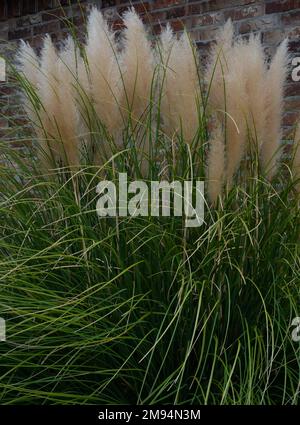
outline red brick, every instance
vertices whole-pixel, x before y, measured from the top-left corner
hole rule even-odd
[[[175,7],[184,3],[186,2],[183,0],[157,0],[159,1],[154,1],[151,6],[151,8],[152,10],[168,8]]]
[[[26,126],[24,125],[28,124],[28,119],[25,117],[15,117],[9,122],[13,125],[12,126],[16,125],[17,126]]]
[[[29,28],[19,29],[14,30],[10,30],[8,34],[8,39],[11,40],[17,40],[26,38],[30,37],[32,33],[31,28],[30,26]]]
[[[61,21],[54,22],[51,24],[57,24],[59,25],[61,29],[68,29],[68,30],[74,26],[77,30],[77,28],[82,28],[85,22],[85,18],[82,16],[76,16],[72,18],[65,19],[59,20]],[[51,31],[54,32],[56,32],[56,30]]]
[[[289,42],[289,51],[295,53],[300,53],[300,39],[296,40],[293,40]]]
[[[7,19],[7,7],[4,1],[1,1],[0,6],[0,21],[3,21]]]
[[[36,0],[23,0],[20,2],[21,10],[21,14],[23,15],[32,14],[37,12],[37,5],[38,1]]]
[[[33,35],[45,34],[50,33],[54,33],[59,31],[60,29],[60,25],[59,21],[55,21],[49,23],[40,25],[33,27]]]
[[[103,0],[102,3],[102,8],[111,7],[116,6],[118,2],[114,0]],[[122,3],[130,3],[130,0],[129,2],[127,1]]]
[[[44,11],[48,9],[52,9],[59,5],[58,1],[50,0],[38,0],[37,3],[37,12]]]
[[[285,91],[285,95],[286,97],[293,96],[300,96],[300,84],[294,82],[286,85]]]
[[[297,28],[294,28],[290,30],[286,31],[285,35],[291,40],[298,40],[300,37],[300,27],[295,27]]]
[[[295,96],[295,97],[285,99],[284,105],[284,109],[287,111],[292,111],[297,110],[295,111],[300,111],[300,97]],[[300,112],[299,115],[300,117]]]
[[[147,16],[149,20],[150,23],[153,24],[158,22],[162,22],[166,20],[166,11],[161,11],[163,12],[152,13],[148,15]]]
[[[45,21],[51,21],[58,18],[66,16],[66,12],[65,9],[61,8],[57,8],[59,9],[49,10],[48,12],[44,13],[42,13],[42,20]]]
[[[281,20],[283,25],[299,25],[300,23],[300,10],[296,10],[296,11],[285,14],[284,13],[281,17]]]
[[[212,11],[221,10],[227,8],[232,8],[238,6],[250,5],[251,4],[256,2],[256,0],[239,0],[237,3],[237,0],[206,0],[208,1],[194,2],[195,4],[190,6],[191,10],[195,9],[194,10],[194,13],[204,13]],[[200,11],[196,12],[197,8]]]
[[[19,0],[9,0],[7,3],[7,12],[8,18],[16,17],[21,16],[21,1]]]
[[[188,9],[188,14],[192,14],[190,15],[196,14],[200,14],[202,11],[202,5],[200,4],[192,4],[194,5],[190,5]]]
[[[239,20],[247,18],[251,18],[255,17],[260,16],[264,13],[264,9],[263,5],[252,5],[242,8],[235,8],[228,10],[224,10],[224,15],[226,20],[230,18],[233,20]]]
[[[179,18],[185,16],[186,12],[185,7],[181,7],[177,8],[171,8],[168,12],[167,10],[166,19],[170,20],[169,19]]]
[[[43,44],[43,35],[37,35],[39,36],[32,37],[30,40],[30,45],[38,51],[40,50]]]
[[[124,28],[124,24],[122,19],[118,19],[114,21],[112,25],[113,30],[118,31]]]
[[[283,121],[283,125],[286,126],[292,126],[296,123],[299,118],[299,112],[288,112],[284,114]]]
[[[220,30],[216,27],[217,28],[201,29],[201,28],[195,31],[192,31],[192,38],[198,41],[202,41],[205,42],[215,40],[217,32]]]
[[[176,21],[171,21],[169,22],[171,27],[174,31],[182,31],[184,28],[184,24],[183,22],[179,20],[174,20]]]
[[[116,0],[115,3],[117,5],[125,4],[129,5],[137,3],[139,3],[140,0]]]
[[[202,26],[219,25],[220,25],[224,23],[224,14],[221,12],[212,12],[214,13],[205,14],[197,16],[192,18],[192,27]]]
[[[266,14],[284,12],[295,9],[299,7],[300,7],[300,0],[276,0],[278,1],[274,1],[267,3],[266,4]]]
[[[78,3],[78,0],[55,0],[54,2],[56,7],[57,6],[69,6],[70,4],[72,5]],[[80,0],[82,3],[86,1],[87,0]],[[58,5],[57,3],[58,1]]]
[[[272,16],[263,16],[253,19],[243,21],[238,23],[238,31],[240,34],[244,34],[254,31],[252,32],[261,31],[265,31],[269,29],[271,30],[277,27],[277,16],[270,15]]]

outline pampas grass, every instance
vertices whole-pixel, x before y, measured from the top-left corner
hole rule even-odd
[[[105,163],[114,153],[113,146],[119,151],[124,147],[129,150],[128,164],[134,158],[134,174],[146,176],[153,161],[153,149],[159,141],[165,154],[156,154],[156,160],[172,156],[172,166],[166,168],[175,169],[182,159],[177,154],[178,140],[191,146],[191,152],[198,154],[202,148],[201,166],[207,165],[207,175],[210,182],[208,191],[212,204],[221,196],[224,180],[229,191],[239,179],[247,177],[243,166],[249,161],[260,161],[260,171],[270,180],[276,175],[280,151],[283,87],[287,70],[287,40],[281,44],[268,68],[259,36],[250,35],[249,40],[234,36],[233,23],[229,20],[219,32],[204,72],[205,93],[200,80],[202,72],[195,48],[186,31],[177,37],[167,24],[157,40],[152,42],[142,21],[132,7],[123,16],[124,28],[117,38],[100,12],[93,7],[88,20],[87,39],[80,52],[72,38],[68,39],[63,49],[57,51],[48,35],[45,39],[40,59],[28,44],[22,43],[19,53],[19,61],[29,84],[35,90],[40,101],[40,108],[29,108],[32,101],[28,88],[24,106],[36,130],[37,137],[50,162],[75,167],[86,161],[82,152],[82,145],[91,144],[92,157],[87,160],[99,165]],[[203,125],[211,116],[215,117],[214,131],[210,134]],[[209,149],[202,149],[208,139]],[[201,145],[191,143],[199,138]],[[91,118],[89,109],[93,110],[95,117]]]
[[[240,41],[234,44],[233,35],[233,27],[231,21],[228,21],[217,38],[216,45],[212,48],[211,57],[206,74],[206,83],[209,87],[209,103],[210,107],[213,111],[217,111],[219,119],[225,129],[226,151],[226,174],[227,184],[229,188],[232,186],[234,176],[240,164],[244,154],[246,145],[246,107],[245,100],[247,95],[246,90],[246,82],[243,63],[245,50],[244,43]]]
[[[122,110],[125,115],[128,114],[132,117],[132,125],[134,126],[141,122],[147,114],[147,110],[149,106],[149,102],[151,95],[151,88],[153,79],[154,65],[154,57],[149,36],[141,20],[133,9],[125,13],[123,19],[125,27],[124,34],[124,43],[122,55],[123,86],[122,101]]]
[[[219,120],[225,128],[226,154],[226,177],[228,189],[232,187],[235,176],[241,165],[242,161],[246,154],[250,154],[252,159],[260,155],[262,172],[270,179],[276,174],[281,136],[281,127],[283,92],[283,85],[286,77],[288,56],[287,51],[287,41],[283,42],[278,49],[269,69],[267,67],[262,45],[258,36],[250,35],[249,40],[240,38],[234,39],[232,22],[228,21],[220,32],[212,49],[206,72],[206,82],[209,94],[209,105],[212,111],[217,112]]]
[[[251,34],[248,43],[244,43],[242,47],[243,53],[242,64],[244,69],[243,73],[245,74],[245,89],[247,96],[244,100],[247,104],[247,127],[249,137],[247,151],[251,154],[256,154],[259,152],[264,139],[264,132],[266,115],[265,110],[265,98],[263,94],[265,90],[266,80],[266,66],[264,50],[259,36]]]
[[[40,71],[38,75],[38,95],[42,105],[40,113],[41,122],[43,127],[44,137],[40,142],[42,147],[43,152],[50,164],[52,157],[56,163],[62,164],[63,158],[65,158],[65,152],[63,142],[60,136],[61,132],[58,125],[58,122],[61,111],[59,106],[58,85],[58,72],[59,68],[58,63],[59,61],[57,52],[49,35],[44,38],[44,43],[41,54],[41,64]]]
[[[102,14],[94,7],[89,15],[87,33],[86,54],[87,60],[88,78],[83,77],[83,87],[91,99],[100,122],[104,125],[110,134],[117,137],[121,124],[121,118],[119,110],[120,90],[120,82],[121,80],[118,61],[118,50],[115,39],[115,35],[109,27]],[[82,71],[85,72],[85,66]]]
[[[154,54],[148,34],[143,23],[133,8],[124,14],[123,19],[125,27],[123,35],[123,49],[121,57],[122,80],[123,84],[120,101],[123,118],[129,132],[134,132],[133,138],[135,144],[134,148],[141,173],[144,177],[148,174],[150,157],[151,157],[149,136],[151,132],[146,130],[152,126],[151,119],[152,108],[155,100],[154,85],[154,73],[155,67]]]
[[[41,117],[47,145],[58,163],[65,166],[76,167],[80,165],[80,152],[78,132],[79,124],[79,115],[77,107],[76,96],[74,87],[76,82],[76,50],[74,42],[71,38],[68,39],[63,50],[59,54],[48,35],[44,40],[44,45],[41,56],[41,69],[39,75],[39,94],[42,104]]]
[[[58,50],[47,36],[40,59],[28,46],[21,46],[22,75],[15,74],[34,113],[32,120],[39,144],[49,142],[48,156],[55,173],[50,179],[34,155],[24,157],[6,141],[0,145],[0,228],[0,295],[1,315],[7,322],[7,342],[0,343],[0,387],[2,404],[161,405],[299,404],[300,345],[292,339],[295,329],[290,323],[299,313],[299,250],[300,210],[293,183],[285,176],[269,183],[263,175],[243,173],[244,166],[254,163],[265,132],[265,121],[257,122],[262,106],[255,80],[261,85],[265,75],[260,42],[253,38],[248,42],[234,39],[232,26],[229,22],[216,44],[205,87],[201,87],[202,105],[192,90],[196,82],[192,45],[185,34],[178,41],[170,29],[164,30],[162,43],[150,43],[141,22],[131,13],[125,32],[117,35],[117,60],[107,39],[113,36],[100,15],[94,11],[89,21],[89,36],[83,46],[70,39]],[[120,202],[115,217],[98,217],[95,209],[97,204],[96,184],[103,178],[120,189],[119,172],[127,172],[129,206],[141,211],[141,194],[155,181],[162,180],[162,156],[178,200],[186,191],[186,180],[201,181],[206,170],[208,199],[202,227],[185,228],[185,217],[178,217],[174,207],[169,217],[126,216]],[[149,162],[149,182],[132,182],[142,174],[143,152],[138,152],[139,164],[133,154],[146,139],[150,148],[159,147]],[[152,61],[145,63],[149,50],[155,58],[154,71],[158,72],[157,86],[153,87],[153,76],[145,71],[152,69]],[[177,204],[175,196],[160,196],[165,206]],[[231,192],[225,192],[228,164],[231,168]],[[201,194],[195,190],[188,198],[198,203]],[[170,136],[176,148],[176,155],[170,150]],[[166,104],[167,94],[175,103]],[[114,114],[120,105],[120,119]],[[135,197],[133,186],[141,189]],[[182,213],[189,206],[182,202]],[[91,148],[86,156],[85,144]]]
[[[176,134],[182,136],[186,143],[191,143],[195,136],[199,127],[199,118],[201,101],[198,71],[199,65],[193,45],[187,33],[185,31],[178,40],[168,25],[162,33],[160,38],[161,48],[161,54],[163,70],[162,75],[162,93],[161,110],[164,122],[164,130],[170,139],[173,139]]]
[[[264,141],[261,150],[261,158],[262,166],[268,178],[272,179],[277,170],[280,156],[280,146],[282,135],[281,124],[282,120],[283,106],[284,84],[286,79],[289,57],[287,51],[288,40],[284,40],[279,47],[272,61],[265,80],[266,88],[264,93],[265,97],[266,119],[265,126]]]
[[[17,56],[17,62],[19,65],[19,70],[24,76],[26,80],[31,86],[33,90],[38,90],[38,83],[39,69],[40,65],[38,56],[33,49],[28,43],[21,40],[21,44]],[[28,113],[31,118],[31,109],[28,109]],[[25,103],[25,108],[30,105],[27,103]]]
[[[78,107],[78,101],[79,103],[77,86],[78,76],[78,67],[79,53],[73,39],[69,37],[66,42],[64,48],[59,56],[58,70],[59,76],[59,87],[58,96],[63,122],[57,120],[60,131],[60,134],[65,151],[68,165],[77,166],[80,164],[81,139],[82,124],[80,119],[80,115]]]

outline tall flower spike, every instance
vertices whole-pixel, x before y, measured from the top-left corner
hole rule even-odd
[[[266,77],[266,68],[265,57],[262,44],[259,37],[251,35],[248,42],[244,43],[243,47],[244,51],[243,59],[244,71],[246,82],[245,91],[246,89],[247,96],[244,100],[247,104],[247,124],[251,145],[248,150],[259,152],[263,141],[266,116],[265,105],[265,99],[262,95],[265,89]]]
[[[22,40],[21,45],[18,52],[17,57],[18,68],[24,76],[31,87],[27,87],[24,91],[24,96],[25,98],[23,103],[25,111],[26,112],[31,123],[33,124],[35,132],[38,133],[38,127],[40,126],[38,112],[38,105],[35,104],[34,100],[34,96],[38,94],[38,79],[40,71],[40,65],[39,60],[37,55],[31,46],[26,42]]]
[[[37,55],[33,49],[28,43],[21,40],[21,44],[17,56],[17,61],[19,65],[20,70],[34,89],[37,89],[38,78],[39,72],[39,60]]]
[[[224,105],[224,74],[226,74],[228,66],[228,54],[232,48],[234,31],[232,21],[229,19],[223,27],[219,31],[217,35],[216,40],[211,49],[206,68],[205,77],[205,81],[209,96],[209,102],[214,109],[220,108],[220,104]]]
[[[123,19],[125,25],[124,36],[124,46],[122,56],[122,66],[123,84],[121,100],[122,114],[126,126],[130,118],[131,126],[135,134],[135,146],[138,160],[142,174],[147,175],[149,168],[150,147],[149,132],[147,128],[153,124],[149,120],[151,116],[149,113],[153,105],[155,95],[152,91],[152,84],[154,76],[154,56],[150,40],[148,34],[142,21],[133,9],[125,13]]]
[[[281,126],[283,109],[283,105],[284,85],[286,78],[288,66],[288,41],[284,40],[279,47],[272,61],[269,69],[267,73],[265,96],[266,121],[264,139],[261,149],[261,159],[262,167],[266,174],[270,181],[278,169],[278,160],[281,154],[280,145],[282,134]]]
[[[70,36],[67,40],[63,49],[59,55],[58,69],[59,75],[59,83],[58,98],[60,114],[56,119],[63,144],[67,164],[73,166],[79,165],[80,161],[80,116],[78,108],[77,89],[76,90],[78,80],[77,71],[77,63],[80,59],[73,39]]]
[[[85,89],[89,92],[94,104],[95,110],[100,120],[105,126],[110,134],[114,136],[121,125],[119,108],[120,88],[120,83],[121,79],[118,60],[118,51],[114,34],[109,27],[101,12],[97,8],[93,8],[89,16],[88,23],[88,33],[86,49],[86,53],[89,71],[88,77],[83,84],[91,83]]]
[[[185,31],[178,41],[174,36],[168,26],[163,32],[160,39],[162,48],[164,66],[162,91],[163,90],[161,109],[167,135],[171,138],[176,134],[182,134],[184,139],[187,143],[191,143],[198,129],[199,124],[200,89],[199,85],[197,56],[191,41]]]
[[[124,35],[125,39],[124,44],[124,49],[122,57],[122,64],[124,88],[123,89],[122,105],[125,115],[130,112],[134,121],[133,125],[144,119],[151,100],[151,88],[154,70],[154,57],[150,41],[147,32],[143,23],[135,11],[132,9],[125,13],[123,19],[125,26]]]
[[[42,147],[46,162],[50,161],[51,165],[54,166],[53,161],[60,163],[65,157],[63,145],[59,135],[57,117],[60,116],[61,112],[59,105],[58,88],[58,57],[57,52],[53,44],[50,36],[46,34],[41,54],[41,71],[38,77],[39,95],[42,106],[40,116],[43,129],[43,137],[40,141],[41,147]]]

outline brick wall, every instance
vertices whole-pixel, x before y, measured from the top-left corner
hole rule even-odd
[[[189,30],[203,57],[207,54],[210,44],[214,39],[217,30],[230,16],[234,22],[236,32],[245,35],[251,31],[261,32],[267,55],[272,55],[276,47],[285,37],[289,37],[292,56],[300,56],[300,0],[265,0],[261,1],[249,0],[148,0],[142,1],[107,0],[0,0],[0,52],[7,57],[12,57],[20,38],[27,40],[39,51],[43,35],[49,32],[55,42],[59,45],[66,35],[67,31],[65,17],[71,18],[79,32],[83,29],[87,10],[93,3],[101,9],[117,30],[121,25],[120,16],[132,3],[143,18],[151,27],[154,34],[159,33],[162,24],[169,22],[176,31],[181,31],[184,26]],[[0,137],[16,137],[17,126],[26,127],[26,121],[18,102],[12,82],[0,83]],[[285,138],[289,138],[295,121],[300,113],[300,83],[293,82],[290,77],[286,87],[285,117],[284,118]]]

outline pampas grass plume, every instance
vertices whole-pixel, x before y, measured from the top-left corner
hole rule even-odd
[[[154,57],[151,44],[147,32],[143,23],[133,8],[124,14],[123,19],[125,27],[124,34],[124,46],[122,57],[123,85],[122,104],[122,110],[126,117],[129,112],[133,120],[133,126],[138,123],[144,120],[147,113],[148,106],[151,99],[151,88],[153,79],[154,67]]]
[[[284,85],[286,78],[289,58],[287,46],[288,46],[288,41],[284,40],[278,48],[269,68],[265,82],[266,86],[265,95],[266,121],[265,126],[264,141],[261,148],[261,158],[262,168],[270,181],[278,169],[278,160],[280,156],[280,144],[282,136],[281,122],[282,122],[283,105]]]
[[[175,134],[182,134],[185,142],[191,143],[199,127],[199,121],[200,91],[198,71],[199,64],[197,60],[193,45],[187,33],[185,31],[178,40],[176,37],[168,25],[160,36],[162,58],[164,70],[162,74],[162,93],[161,111],[166,133],[172,140]]]
[[[119,111],[120,83],[121,80],[118,59],[118,51],[115,39],[115,34],[112,32],[102,14],[98,9],[94,7],[89,16],[87,30],[88,34],[87,38],[86,51],[88,74],[88,78],[83,79],[83,87],[90,96],[94,104],[94,107],[99,119],[105,126],[110,134],[115,136],[121,124]]]

